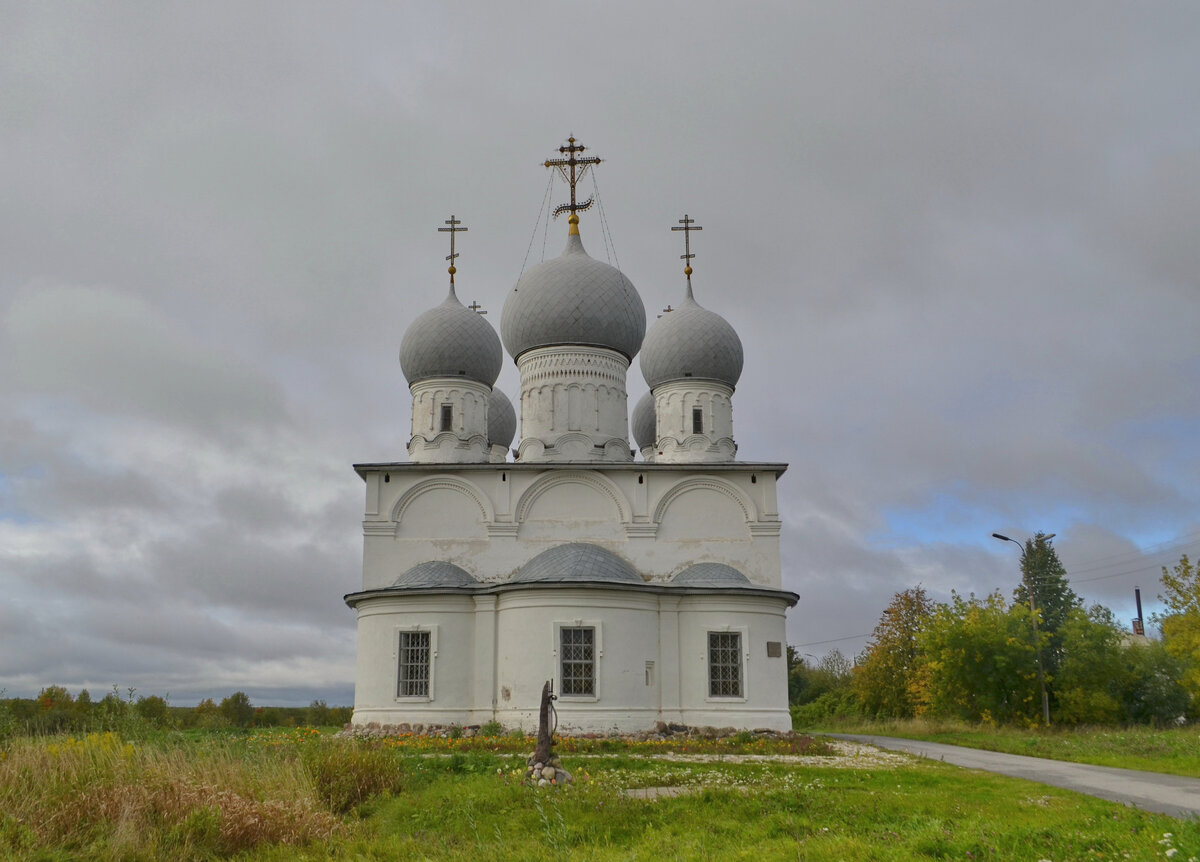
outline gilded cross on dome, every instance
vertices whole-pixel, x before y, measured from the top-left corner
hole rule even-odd
[[[577,203],[576,185],[583,178],[591,166],[602,163],[599,157],[589,157],[577,158],[576,153],[582,153],[586,148],[582,145],[576,145],[576,140],[573,136],[568,138],[568,145],[559,147],[559,153],[565,154],[566,158],[549,159],[544,162],[544,166],[557,168],[570,188],[571,199],[569,204],[560,205],[553,210],[554,219],[568,210],[571,214],[569,234],[573,235],[578,234],[578,212],[589,209],[594,204],[594,196],[582,203]]]
[[[695,220],[689,218],[688,214],[685,213],[684,217],[678,221],[681,226],[672,226],[671,231],[683,231],[685,235],[685,254],[680,256],[685,262],[685,267],[684,271],[690,288],[690,277],[693,271],[689,261],[696,256],[690,252],[690,231],[702,231],[702,227],[694,224]]]
[[[437,228],[438,232],[450,232],[450,253],[445,259],[451,262],[448,269],[451,285],[454,285],[454,276],[456,272],[456,268],[454,264],[454,259],[460,255],[455,252],[455,236],[457,232],[466,232],[468,227],[458,227],[462,223],[452,214],[449,219],[444,222],[449,227],[443,227]]]

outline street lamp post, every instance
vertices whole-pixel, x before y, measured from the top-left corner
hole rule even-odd
[[[1041,647],[1038,632],[1038,620],[1034,597],[1035,585],[1030,579],[1026,584],[1029,595],[1030,609],[1036,644],[1036,654],[1039,686],[1042,704],[1043,719],[1046,726],[1050,727],[1050,715],[1047,688],[1046,689]],[[1020,548],[1021,552],[1023,580],[1026,576],[1024,564],[1027,556],[1026,546],[1014,539],[998,533],[992,533],[993,538],[1015,544]],[[1056,534],[1052,533],[1043,537],[1047,539],[1053,538]]]

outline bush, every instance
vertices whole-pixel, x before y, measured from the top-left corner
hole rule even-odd
[[[399,793],[403,788],[404,776],[393,753],[378,742],[352,741],[331,741],[323,744],[306,746],[303,753],[304,764],[311,778],[318,797],[333,813],[342,814],[374,796],[384,793]]]

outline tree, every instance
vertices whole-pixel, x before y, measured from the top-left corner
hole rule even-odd
[[[1171,571],[1162,566],[1161,582],[1165,592],[1157,597],[1166,605],[1167,613],[1153,617],[1162,630],[1164,643],[1167,652],[1182,664],[1181,682],[1194,698],[1200,698],[1200,567],[1192,563],[1185,553]]]
[[[1058,705],[1055,715],[1057,722],[1068,724],[1103,724],[1119,722],[1123,717],[1122,695],[1127,676],[1122,633],[1111,612],[1097,603],[1086,612],[1079,608],[1070,609],[1058,632],[1063,650],[1054,687]]]
[[[916,694],[919,709],[937,715],[955,716],[967,720],[994,723],[1022,722],[1034,724],[1041,709],[1037,699],[1037,644],[1031,637],[1030,612],[1027,606],[1017,604],[1010,607],[998,590],[983,599],[952,594],[952,602],[936,608],[918,639],[918,646],[927,658]]]
[[[45,713],[60,710],[68,710],[74,705],[74,699],[64,686],[52,685],[42,689],[39,693],[37,700],[39,712]]]
[[[1046,672],[1054,676],[1062,657],[1062,641],[1058,634],[1073,608],[1082,608],[1082,601],[1069,585],[1066,571],[1059,559],[1050,539],[1046,534],[1039,532],[1033,538],[1026,540],[1021,559],[1022,580],[1014,592],[1014,602],[1029,606],[1031,591],[1039,618],[1039,629],[1049,636],[1047,649],[1043,656]]]
[[[1183,664],[1168,652],[1162,641],[1150,641],[1143,643],[1136,643],[1125,648],[1123,656],[1125,671],[1121,698],[1125,721],[1162,726],[1172,724],[1187,712],[1190,694],[1180,681],[1183,674]]]
[[[884,610],[868,644],[864,657],[855,669],[853,687],[860,703],[869,714],[897,717],[910,717],[915,714],[916,704],[912,690],[922,658],[917,638],[933,612],[935,606],[922,587],[918,586],[896,594]]]
[[[244,728],[250,725],[254,717],[254,708],[247,694],[239,691],[221,700],[220,713],[233,725]]]
[[[157,727],[166,727],[171,724],[170,709],[166,699],[155,695],[138,698],[134,708],[139,716],[150,725]]]

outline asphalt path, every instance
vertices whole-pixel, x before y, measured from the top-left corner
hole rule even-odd
[[[1200,779],[1153,772],[1084,764],[990,751],[945,744],[882,736],[830,733],[825,736],[869,744],[885,749],[905,752],[967,768],[983,770],[1075,791],[1148,811],[1184,818],[1200,817]]]

